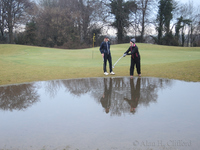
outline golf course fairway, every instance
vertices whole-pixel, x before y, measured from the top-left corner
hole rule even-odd
[[[103,70],[103,60],[98,47],[86,49],[72,50],[49,48],[30,46],[26,46],[10,44],[0,44],[0,85],[4,85],[11,84],[28,82],[37,81],[42,81],[58,79],[83,78],[90,77],[104,77]],[[149,77],[157,77],[162,78],[177,79],[181,80],[199,82],[200,80],[200,47],[177,47],[148,44],[137,43],[141,57],[141,70],[142,76]],[[119,61],[113,70],[116,75],[109,75],[106,77],[119,76],[129,76],[130,60],[130,56],[126,56]],[[119,59],[128,48],[130,44],[121,44],[117,45],[111,45],[111,50],[112,60],[113,64]],[[136,69],[135,70],[134,76],[137,76]],[[108,64],[107,66],[107,71],[109,72]]]

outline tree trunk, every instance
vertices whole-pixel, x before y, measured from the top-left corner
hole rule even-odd
[[[188,30],[187,39],[187,47],[189,47],[190,41],[190,30]]]
[[[118,40],[118,44],[122,43],[123,41],[123,27],[121,25],[122,23],[120,19],[118,22],[118,36],[117,34]]]
[[[161,19],[159,24],[158,31],[158,44],[162,44],[161,40],[162,36],[163,27],[162,26]]]
[[[9,39],[9,43],[12,44],[13,44],[13,29],[12,16],[12,1],[9,2],[11,3],[7,6],[8,8],[8,25]]]
[[[145,26],[145,18],[147,9],[148,3],[149,0],[143,0],[142,3],[142,22],[141,26],[142,24],[141,38],[141,42],[143,43],[144,42],[144,38]]]
[[[4,32],[5,24],[4,26],[5,16],[5,12],[4,3],[2,0],[0,3],[0,22],[1,20],[0,25],[1,36],[4,37]]]
[[[143,10],[142,22],[142,26],[141,37],[141,43],[143,43],[144,39],[144,25],[145,19],[144,21],[145,15]]]
[[[183,26],[182,31],[182,47],[184,47],[185,40],[184,31],[183,33],[184,28]]]
[[[193,28],[191,23],[191,28],[190,41],[190,46],[193,47]]]

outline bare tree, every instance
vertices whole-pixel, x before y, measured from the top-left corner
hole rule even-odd
[[[3,0],[2,2],[1,0],[3,7],[4,5],[3,10],[3,11],[5,15],[6,26],[4,27],[8,29],[9,37],[9,43],[13,43],[13,30],[15,26],[16,28],[16,25],[21,23],[22,22],[21,18],[24,16],[26,11],[25,11],[30,5],[31,4],[29,0]]]
[[[96,28],[97,18],[101,18],[97,15],[99,12],[100,2],[97,0],[40,0],[39,13],[35,19],[37,27],[38,37],[40,42],[38,44],[40,45],[54,47],[54,46],[58,47],[73,48],[79,48],[82,46],[90,44],[92,47],[92,31]],[[80,44],[77,44],[77,40],[78,42]]]
[[[195,7],[193,1],[189,1],[188,4],[186,4],[187,11],[186,12],[183,13],[186,13],[187,12],[186,17],[187,19],[191,20],[190,24],[188,24],[186,31],[187,35],[186,42],[187,46],[189,46],[193,47],[195,42],[197,38],[197,35],[199,34],[195,34],[195,32],[198,26],[200,19],[199,20],[200,13],[198,7]]]
[[[152,20],[155,8],[156,4],[156,0],[138,0],[136,1],[137,7],[138,8],[134,10],[136,11],[132,11],[130,21],[131,21],[131,25],[134,29],[135,33],[135,37],[138,34],[140,34],[140,38],[139,40],[140,42],[144,42],[144,36],[146,32],[146,29],[148,25],[154,23],[150,20]],[[154,5],[154,9],[153,7]]]
[[[0,110],[8,111],[19,110],[25,110],[29,107],[36,103],[40,100],[40,97],[37,92],[38,88],[35,84],[31,83],[31,84],[14,85],[12,86],[0,87]]]
[[[150,14],[151,10],[150,12],[152,5],[152,3],[155,1],[151,0],[139,0],[138,2],[140,3],[137,3],[141,5],[139,5],[139,9],[141,12],[141,22],[140,20],[141,28],[140,32],[141,34],[141,42],[144,42],[144,38],[145,30],[146,25],[150,23],[150,20],[148,18]]]
[[[196,7],[194,5],[192,1],[187,2],[189,3],[179,3],[178,10],[179,11],[176,11],[174,18],[178,20],[179,21],[175,22],[176,30],[176,35],[175,35],[180,44],[180,45],[185,46],[192,46],[196,45],[196,42],[198,38],[198,34],[197,29],[198,31],[198,25],[200,20],[198,16],[200,15],[199,9]],[[178,37],[178,32],[177,34],[178,28],[182,29],[181,30],[181,33]]]
[[[0,36],[1,42],[3,40],[4,36],[5,22],[5,16],[6,14],[4,5],[5,3],[1,0],[0,3]]]

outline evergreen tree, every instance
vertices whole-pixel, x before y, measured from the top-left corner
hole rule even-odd
[[[37,28],[36,27],[36,23],[33,21],[32,21],[26,24],[26,33],[25,31],[26,37],[26,44],[35,45],[36,45],[36,32]]]
[[[190,24],[192,21],[189,19],[184,19],[182,15],[180,18],[177,18],[177,22],[175,30],[176,30],[175,36],[177,41],[179,40],[180,33],[180,29],[182,29],[181,35],[181,39],[182,41],[181,45],[184,46],[185,40],[185,35],[183,31],[185,26],[187,25],[191,25]]]
[[[125,29],[127,26],[128,28],[130,23],[129,20],[129,16],[131,12],[131,10],[133,10],[136,6],[135,2],[131,1],[133,2],[129,1],[125,2],[124,0],[111,0],[110,6],[111,10],[111,15],[112,13],[115,17],[115,21],[111,25],[117,29],[117,33],[118,43],[122,43],[123,41],[124,36],[126,32],[125,33]]]
[[[167,43],[165,44],[169,45],[170,38],[167,38],[172,36],[168,36],[171,34],[170,27],[170,21],[171,21],[173,17],[172,12],[174,8],[173,9],[173,5],[172,0],[160,0],[159,2],[159,6],[158,6],[159,8],[157,18],[158,25],[157,29],[158,33],[158,44],[162,44],[163,43],[162,39],[163,35],[163,32],[165,32],[165,39],[164,43]]]

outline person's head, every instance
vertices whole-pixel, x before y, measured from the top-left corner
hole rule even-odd
[[[130,41],[131,46],[133,46],[134,45],[136,41],[135,38],[132,38]]]
[[[109,40],[108,36],[105,36],[104,41],[106,42],[110,41]]]
[[[106,108],[105,111],[108,115],[109,112],[109,108]]]
[[[135,108],[131,107],[130,110],[131,113],[135,113]]]

